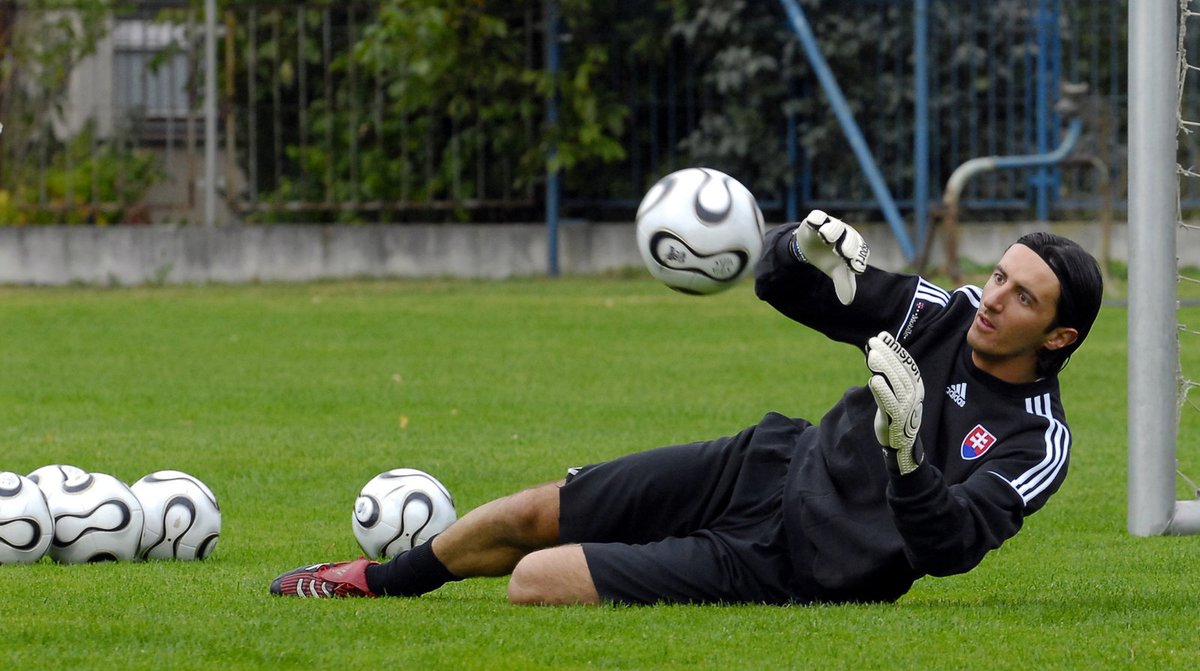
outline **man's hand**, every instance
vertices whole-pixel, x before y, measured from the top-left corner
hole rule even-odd
[[[905,475],[915,470],[922,459],[918,436],[922,415],[924,390],[920,372],[915,360],[889,333],[883,332],[867,342],[867,365],[873,374],[868,384],[878,405],[874,423],[875,434],[880,444],[894,452],[901,474]]]
[[[800,259],[820,269],[833,280],[837,297],[843,305],[848,305],[853,301],[856,290],[856,275],[866,271],[869,249],[861,235],[852,227],[820,210],[813,210],[794,231],[793,250]]]

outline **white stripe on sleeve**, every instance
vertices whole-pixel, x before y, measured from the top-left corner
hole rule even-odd
[[[919,280],[915,293],[914,300],[925,300],[940,306],[945,306],[950,301],[950,294],[943,289],[929,282],[923,278],[918,278]]]
[[[973,285],[965,285],[955,290],[955,293],[962,293],[967,296],[972,305],[977,308],[980,306],[982,296],[982,292],[981,288]]]
[[[1044,435],[1045,455],[1041,461],[1017,477],[1011,480],[994,471],[990,472],[1009,484],[1022,499],[1026,505],[1046,489],[1057,477],[1066,463],[1070,444],[1070,433],[1065,424],[1053,417],[1050,393],[1037,397],[1026,398],[1026,409],[1029,413],[1046,419],[1048,425]]]

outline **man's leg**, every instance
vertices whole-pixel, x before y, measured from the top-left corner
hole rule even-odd
[[[559,489],[564,484],[560,481],[531,488],[485,504],[465,515],[428,543],[402,554],[381,565],[366,560],[307,566],[281,575],[271,584],[271,592],[280,595],[305,596],[393,595],[414,596],[431,591],[450,581],[469,577],[507,575],[528,553],[558,544]]]
[[[508,589],[509,599],[516,604],[547,604],[600,603],[580,545],[555,547],[559,537],[560,488],[565,483],[559,482],[528,489],[483,505],[464,516],[431,542],[431,549],[448,571],[458,577],[497,576],[512,574]]]
[[[510,574],[521,559],[531,552],[557,544],[559,533],[559,490],[564,483],[560,481],[530,488],[485,504],[471,511],[433,539],[432,550],[450,572],[459,577],[500,576]]]
[[[386,564],[372,565],[367,560],[303,567],[278,577],[271,587],[272,593],[302,596],[386,595],[419,595],[453,580],[477,576],[501,576],[515,571],[509,594],[515,603],[596,603],[600,597],[580,542],[639,545],[670,537],[682,537],[704,528],[727,510],[729,495],[744,467],[742,454],[754,431],[753,427],[733,437],[630,454],[607,463],[585,467],[569,480],[535,487],[478,507],[429,542],[401,555]]]
[[[580,545],[566,545],[538,551],[527,555],[516,565],[508,586],[508,596],[511,603],[526,605],[550,605],[597,604],[601,601]]]

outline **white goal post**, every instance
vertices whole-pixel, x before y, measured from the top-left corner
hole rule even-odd
[[[1193,68],[1187,64],[1183,43],[1190,0],[1138,0],[1128,4],[1129,111],[1128,222],[1129,265],[1128,362],[1128,532],[1137,536],[1200,533],[1200,500],[1176,500],[1176,451],[1182,393],[1178,338],[1177,289],[1178,276],[1176,238],[1180,221],[1177,134],[1186,128],[1180,114],[1180,92]]]

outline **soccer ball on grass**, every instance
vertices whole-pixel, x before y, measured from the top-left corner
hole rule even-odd
[[[370,480],[361,490],[356,500],[352,517],[352,528],[359,545],[369,557],[377,559],[398,555],[423,543],[442,531],[456,520],[456,513],[451,495],[444,485],[431,475],[417,469],[399,468],[381,473]]]
[[[217,500],[210,488],[197,478],[178,470],[161,470],[144,476],[130,487],[142,506],[144,522],[140,537],[139,558],[195,560],[207,558],[215,548],[220,534],[222,518]]]
[[[11,472],[0,472],[0,564],[34,563],[47,553],[53,537],[53,521],[44,495],[37,485],[27,477]]]
[[[739,182],[725,173],[707,168],[688,168],[671,173],[659,180],[645,195],[636,214],[637,245],[643,260],[652,275],[674,290],[689,294],[711,294],[726,290],[751,273],[761,253],[765,227],[762,214],[753,195]]]
[[[59,485],[43,489],[54,524],[54,537],[48,552],[55,561],[72,564],[105,561],[132,560],[136,558],[143,525],[143,513],[140,503],[128,486],[113,476],[101,473],[79,473],[67,478]]]

